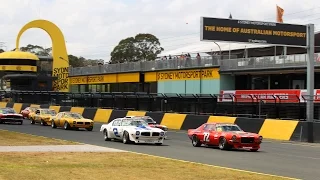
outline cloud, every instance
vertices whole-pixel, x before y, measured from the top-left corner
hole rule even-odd
[[[8,50],[15,48],[15,39],[18,32],[22,26],[30,21],[37,19],[45,19],[53,22],[61,29],[67,42],[68,53],[89,58],[101,58],[107,60],[110,58],[110,53],[121,39],[141,33],[151,33],[157,36],[160,40],[163,47],[168,52],[188,46],[190,47],[201,46],[199,30],[200,16],[228,18],[230,12],[235,19],[261,20],[268,21],[275,21],[275,9],[276,3],[285,10],[284,22],[305,24],[308,23],[320,24],[320,7],[316,7],[317,0],[307,0],[303,1],[289,0],[284,1],[276,0],[262,0],[258,1],[254,0],[239,1],[235,0],[223,1],[201,0],[103,0],[74,0],[70,1],[60,0],[11,0],[2,2],[0,8],[0,33],[1,41],[5,42]],[[20,43],[22,47],[28,44],[35,44],[47,47],[51,47],[51,42],[50,38],[44,31],[37,29],[31,29],[24,33]]]

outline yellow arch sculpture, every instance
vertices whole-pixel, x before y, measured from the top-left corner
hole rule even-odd
[[[19,49],[19,43],[21,35],[27,30],[33,28],[39,28],[47,32],[51,38],[52,44],[53,67],[52,68],[52,77],[58,77],[56,78],[58,79],[53,82],[53,89],[54,91],[65,92],[69,92],[69,63],[67,51],[65,41],[63,34],[59,28],[53,23],[49,21],[45,20],[35,20],[28,23],[20,30],[16,40],[16,49]]]

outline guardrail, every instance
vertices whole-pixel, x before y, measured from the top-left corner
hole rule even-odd
[[[198,60],[196,58],[184,59],[176,59],[162,60],[148,61],[130,62],[114,64],[107,64],[98,66],[70,68],[69,72],[69,76],[75,76],[95,74],[120,73],[118,72],[129,72],[146,71],[163,70],[184,69],[191,68],[210,67],[214,67],[219,66],[219,60],[224,59],[229,59],[229,56],[223,56],[216,55],[212,56],[205,56]],[[234,58],[237,56],[232,56],[230,57]]]
[[[309,100],[314,98],[306,98],[302,101],[294,95],[290,95],[287,97],[293,98],[289,104],[288,101],[275,99],[273,100],[260,98],[258,100],[252,96],[251,102],[246,98],[242,100],[241,97],[234,97],[231,95],[209,94],[170,94],[154,93],[132,92],[121,92],[89,93],[69,93],[46,91],[0,91],[0,96],[2,101],[19,103],[42,104],[47,104],[65,106],[88,107],[95,107],[111,109],[136,110],[151,111],[174,112],[190,114],[222,115],[244,117],[253,117],[297,119],[305,119],[306,115],[306,102]],[[315,119],[320,119],[320,103],[315,103],[314,115]],[[221,98],[225,99],[230,97],[230,102],[220,102]]]
[[[308,58],[307,59],[307,54],[294,54],[296,55],[278,56],[254,57],[250,58],[230,59],[225,60],[221,61],[220,66],[220,71],[237,71],[241,70],[260,69],[282,68],[299,67],[306,67]],[[320,54],[318,53],[314,56],[315,66],[320,66]]]
[[[277,56],[254,57],[250,58],[238,58],[234,55],[230,56],[226,55],[221,56],[217,55],[211,56],[205,56],[198,60],[195,58],[181,60],[181,59],[158,60],[152,61],[146,61],[132,62],[113,64],[108,64],[97,66],[69,68],[69,76],[75,76],[97,74],[117,73],[122,72],[152,71],[157,70],[167,70],[180,69],[208,67],[213,67],[220,66],[220,72],[248,70],[253,69],[287,68],[302,67],[307,67],[307,54],[293,54],[295,55]],[[316,53],[314,58],[315,60],[315,66],[320,66],[320,53]]]

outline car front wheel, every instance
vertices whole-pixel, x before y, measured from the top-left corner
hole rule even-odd
[[[129,144],[130,142],[129,135],[127,131],[125,131],[123,135],[123,143],[125,144]]]
[[[221,139],[220,137],[219,144],[219,149],[224,150],[226,150],[230,148],[230,147],[226,139],[227,138],[222,137]]]

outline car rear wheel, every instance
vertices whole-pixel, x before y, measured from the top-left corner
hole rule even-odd
[[[163,144],[161,143],[155,143],[155,145],[160,146]]]
[[[105,142],[106,141],[110,141],[112,139],[109,139],[107,130],[106,129],[103,131],[104,137]]]
[[[228,143],[227,142],[226,138],[222,137],[221,139],[220,137],[219,144],[219,149],[224,150],[226,150],[230,148]]]
[[[31,124],[35,124],[35,122],[33,118],[30,118],[31,122]]]
[[[259,150],[257,149],[250,149],[251,152],[257,152]]]
[[[51,122],[51,127],[54,128],[58,127],[56,126],[54,121]]]
[[[201,142],[200,141],[196,135],[193,135],[192,138],[192,145],[195,147],[200,147],[201,146]]]

